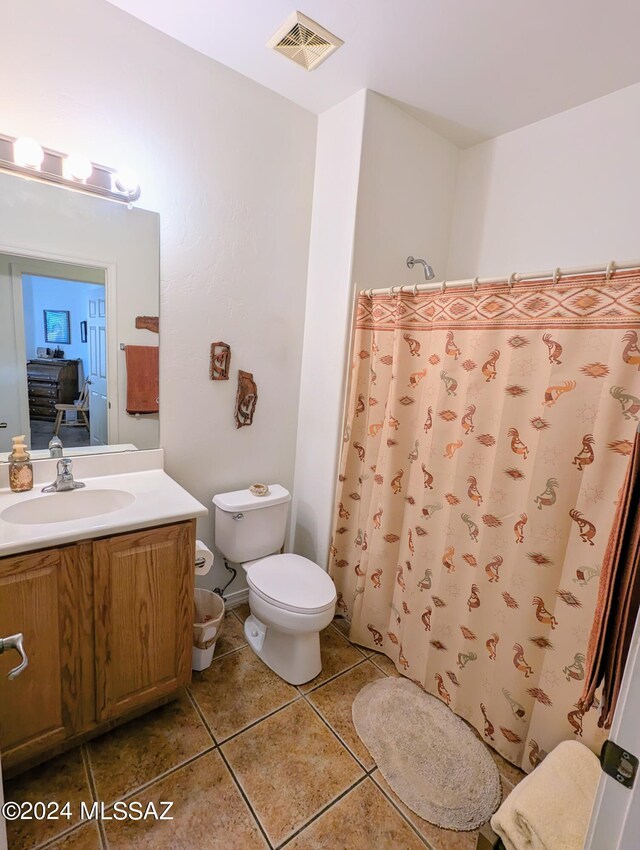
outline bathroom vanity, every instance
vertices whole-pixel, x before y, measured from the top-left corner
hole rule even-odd
[[[119,458],[119,463],[136,464],[137,471],[87,477],[105,458],[77,458],[75,473],[87,486],[79,491],[42,496],[39,483],[51,476],[49,462],[33,464],[39,480],[30,494],[14,494],[0,489],[0,637],[22,632],[29,666],[11,681],[7,675],[21,662],[18,652],[0,653],[0,745],[5,776],[17,772],[166,701],[190,681],[195,543],[195,517],[207,511],[157,466],[163,452],[150,450]],[[122,507],[123,497],[109,497],[110,493],[130,496]],[[114,454],[107,464],[112,469],[118,462]]]

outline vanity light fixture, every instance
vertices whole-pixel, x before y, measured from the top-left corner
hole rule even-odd
[[[86,157],[77,153],[66,154],[47,148],[43,148],[35,139],[27,137],[16,138],[0,134],[0,170],[84,192],[131,205],[139,198],[141,193],[137,177],[131,171],[120,171],[92,162]]]
[[[35,139],[28,137],[19,137],[13,143],[13,155],[14,163],[19,166],[31,168],[39,170],[44,159],[44,152],[42,148]]]
[[[137,190],[139,193],[139,181],[136,174],[130,170],[123,170],[113,175],[113,182],[117,191],[127,194],[134,194]]]
[[[76,180],[86,182],[93,172],[93,166],[89,159],[80,154],[72,153],[67,156],[63,162],[63,176],[69,180]]]

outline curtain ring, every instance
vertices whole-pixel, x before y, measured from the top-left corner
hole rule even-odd
[[[559,281],[561,276],[561,270],[558,266],[554,271],[553,276],[553,283],[554,287]]]
[[[616,267],[615,261],[611,260],[608,264],[606,270],[606,281],[609,282],[615,271],[615,265]]]
[[[478,287],[478,277],[475,277],[472,282],[472,291],[475,292],[477,291]]]
[[[391,296],[394,296],[396,293],[397,286],[391,286],[390,293]]]
[[[512,289],[516,282],[516,273],[512,273],[509,277],[507,282],[510,289]]]
[[[444,294],[446,290],[446,280],[443,280],[441,284],[441,294]]]
[[[413,289],[413,296],[414,298],[417,297],[418,293],[418,285],[419,284],[415,283]]]

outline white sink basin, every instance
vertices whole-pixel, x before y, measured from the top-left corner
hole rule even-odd
[[[135,501],[135,496],[127,491],[112,489],[81,489],[79,490],[50,494],[25,500],[10,506],[0,513],[0,519],[8,523],[19,525],[30,525],[56,523],[108,514],[127,507]]]

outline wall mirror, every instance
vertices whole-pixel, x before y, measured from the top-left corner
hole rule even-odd
[[[157,365],[158,334],[148,329],[150,322],[136,322],[137,317],[159,316],[159,216],[155,213],[13,175],[0,173],[0,460],[7,460],[12,436],[25,433],[32,458],[49,457],[49,439],[57,432],[63,443],[65,455],[154,448],[159,445],[158,397],[149,404],[149,387],[140,387],[134,371],[148,358]],[[137,411],[135,393],[146,393],[142,411]]]

